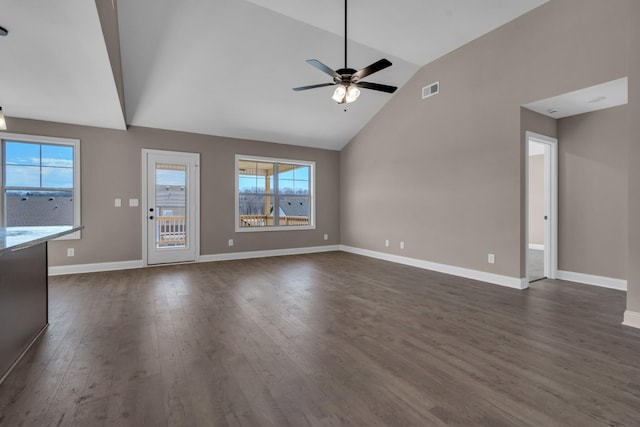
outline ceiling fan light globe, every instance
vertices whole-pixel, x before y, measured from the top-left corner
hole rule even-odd
[[[351,86],[347,89],[346,93],[345,102],[348,103],[355,102],[353,101],[357,100],[360,94],[360,90],[355,86]]]
[[[2,111],[2,109],[0,106],[0,130],[7,130],[6,120]]]
[[[332,97],[332,99],[339,103],[343,103],[346,95],[347,93],[347,88],[343,85],[338,85],[336,88]]]

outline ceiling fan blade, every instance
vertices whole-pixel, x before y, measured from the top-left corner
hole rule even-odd
[[[393,86],[367,82],[359,82],[355,83],[355,85],[361,88],[369,89],[374,90],[390,93],[394,93],[397,89],[397,87]]]
[[[369,75],[382,70],[392,65],[390,61],[386,59],[382,59],[360,70],[353,74],[352,80],[359,80]]]
[[[306,61],[307,63],[330,76],[334,79],[336,79],[341,80],[341,76],[338,73],[321,62],[315,59],[311,59]]]
[[[293,88],[294,91],[299,91],[317,88],[321,87],[332,86],[333,86],[337,83],[322,83],[324,84],[319,84],[306,86]]]

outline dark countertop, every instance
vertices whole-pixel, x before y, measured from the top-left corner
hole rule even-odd
[[[34,226],[32,227],[0,227],[0,254],[6,251],[14,251],[38,244],[68,234],[81,230],[85,226]]]

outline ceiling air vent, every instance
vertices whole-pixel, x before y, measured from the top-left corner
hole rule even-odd
[[[422,99],[425,99],[430,97],[439,93],[439,82],[435,82],[422,88]]]

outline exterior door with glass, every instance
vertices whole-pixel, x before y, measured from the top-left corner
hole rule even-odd
[[[144,176],[146,193],[143,204],[144,215],[143,220],[146,224],[143,241],[146,265],[195,261],[199,248],[198,233],[199,223],[199,154],[195,153],[174,152],[143,149]]]

